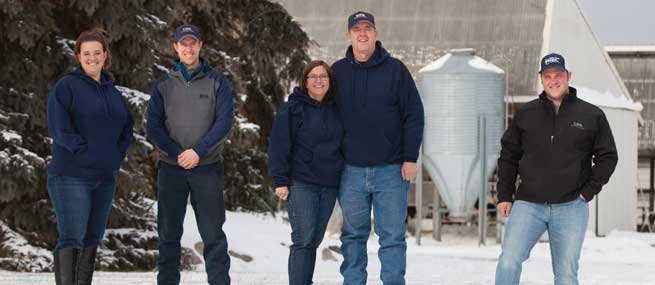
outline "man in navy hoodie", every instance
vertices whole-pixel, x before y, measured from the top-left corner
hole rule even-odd
[[[377,39],[374,16],[366,12],[356,12],[348,18],[348,36],[352,45],[347,49],[346,57],[334,63],[333,68],[338,84],[337,106],[345,128],[343,147],[346,164],[342,174],[338,200],[343,210],[344,222],[341,238],[344,260],[340,268],[346,284],[367,284],[367,242],[370,231],[370,212],[374,208],[375,231],[379,238],[380,248],[378,253],[381,263],[380,278],[384,284],[406,284],[404,279],[406,264],[405,220],[407,211],[409,182],[416,177],[419,150],[422,140],[424,121],[423,107],[415,84],[409,71],[401,61],[390,56]]]
[[[174,68],[156,82],[153,88],[147,115],[147,135],[159,151],[158,178],[157,177],[159,251],[157,284],[180,284],[180,262],[181,250],[180,241],[183,231],[183,225],[189,194],[199,230],[204,245],[203,252],[209,284],[230,284],[229,273],[230,261],[227,251],[227,239],[222,227],[225,221],[225,213],[223,191],[223,164],[222,149],[233,122],[233,98],[230,84],[224,75],[213,70],[204,59],[199,56],[202,45],[199,29],[195,26],[186,24],[176,28],[173,46],[179,57]]]

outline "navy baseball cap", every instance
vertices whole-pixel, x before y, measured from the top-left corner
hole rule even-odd
[[[374,16],[371,14],[367,12],[359,11],[349,16],[348,21],[348,29],[352,28],[355,24],[361,21],[365,21],[368,22],[375,27],[375,23]]]
[[[541,61],[541,67],[539,73],[542,73],[545,69],[550,68],[556,68],[560,69],[564,71],[568,71],[566,68],[565,64],[565,60],[563,56],[554,52],[543,57]]]
[[[201,41],[200,30],[198,27],[190,24],[185,24],[178,26],[175,30],[174,37],[174,41],[177,42],[181,41],[184,38],[188,36],[194,37],[197,41]]]

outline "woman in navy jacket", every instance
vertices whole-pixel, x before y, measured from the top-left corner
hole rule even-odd
[[[286,201],[292,232],[291,236],[292,240],[288,265],[289,284],[307,285],[312,283],[317,248],[324,236],[329,218],[335,205],[343,162],[340,146],[343,136],[343,128],[335,107],[336,82],[329,66],[324,61],[312,61],[305,67],[300,87],[296,87],[285,105],[278,110],[274,121],[269,144],[269,173],[274,182],[276,195],[281,199]]]
[[[80,65],[57,82],[48,97],[47,116],[49,133],[53,139],[52,146],[52,159],[48,167],[47,189],[57,218],[58,239],[54,254],[54,268],[56,284],[91,284],[98,244],[103,237],[112,203],[115,185],[116,174],[125,156],[133,134],[133,122],[126,103],[108,75],[102,71],[110,66],[109,37],[104,30],[94,29],[80,34],[76,41],[75,54]]]

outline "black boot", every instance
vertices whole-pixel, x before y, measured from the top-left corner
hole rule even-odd
[[[66,248],[54,251],[54,266],[55,280],[57,285],[75,285],[75,281],[77,262],[80,250],[72,248]]]
[[[77,265],[77,270],[76,285],[92,285],[92,279],[95,266],[95,260],[97,251],[97,247],[91,247],[83,248],[80,253]]]

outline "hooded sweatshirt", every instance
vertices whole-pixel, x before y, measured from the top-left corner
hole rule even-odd
[[[47,114],[48,132],[53,139],[52,148],[52,160],[48,168],[49,174],[90,178],[113,178],[124,158],[133,134],[133,120],[126,103],[122,97],[121,93],[114,87],[108,74],[102,73],[100,83],[85,74],[82,68],[78,66],[75,70],[67,74],[55,84],[48,97]]]
[[[343,127],[336,110],[334,102],[326,102],[322,104],[302,92],[296,87],[285,105],[279,109],[276,115],[271,133],[268,152],[269,158],[269,174],[273,179],[275,187],[289,186],[293,180],[313,185],[329,187],[338,187],[343,164],[343,159],[340,148],[343,135]]]
[[[372,166],[384,164],[397,164],[417,161],[423,134],[424,119],[422,102],[411,74],[402,62],[395,58],[391,57],[378,41],[373,55],[365,62],[356,62],[351,46],[347,50],[346,57],[333,64],[333,70],[338,84],[337,105],[345,130],[345,135],[343,145],[344,156],[347,164],[357,166]]]
[[[146,130],[148,137],[160,151],[159,159],[169,164],[177,165],[177,156],[186,149],[193,149],[200,157],[199,166],[222,161],[222,150],[233,123],[233,99],[231,87],[226,76],[213,70],[204,59],[200,58],[200,66],[189,73],[182,64],[178,64],[168,73],[155,82],[148,108]]]

